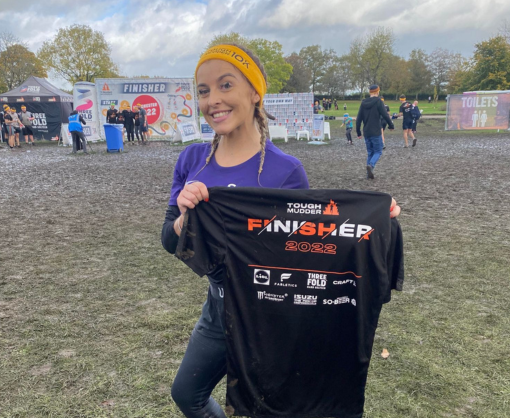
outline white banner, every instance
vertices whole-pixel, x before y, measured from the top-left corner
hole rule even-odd
[[[282,126],[286,127],[289,135],[292,136],[296,135],[296,131],[301,131],[306,130],[311,134],[313,126],[313,99],[314,97],[312,93],[285,93],[281,94],[267,94],[264,98],[264,103],[269,113],[277,119],[273,121],[269,119],[268,123],[272,126]]]
[[[97,100],[97,93],[95,84],[87,82],[77,82],[73,88],[74,108],[87,123],[83,127],[83,131],[88,140],[94,141],[100,139],[100,127]]]
[[[63,125],[62,123],[61,134],[62,144],[67,146],[72,145],[72,135],[69,130],[69,125],[68,123],[64,123]]]
[[[207,141],[211,141],[214,139],[215,133],[211,126],[207,123],[204,117],[200,117],[200,128],[201,136],[202,140]]]
[[[318,139],[323,140],[324,138],[324,114],[314,114],[313,117],[313,125],[312,138],[314,139]]]
[[[180,122],[176,124],[178,129],[183,143],[199,139],[202,138],[199,131],[195,120],[188,122]]]
[[[96,79],[96,83],[99,106],[99,114],[101,125],[105,124],[107,111],[112,103],[119,112],[133,107],[139,103],[147,111],[147,122],[151,139],[172,139],[176,133],[178,123],[196,121],[197,115],[197,104],[193,82],[193,78],[169,78],[167,79]]]

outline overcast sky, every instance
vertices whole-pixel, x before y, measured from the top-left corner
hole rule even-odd
[[[409,2],[390,0],[153,0],[85,0],[0,0],[0,32],[10,32],[26,43],[35,53],[44,41],[52,39],[59,29],[76,23],[88,25],[103,32],[112,49],[112,58],[119,65],[122,75],[131,76],[144,74],[174,77],[192,75],[200,52],[214,35],[235,31],[249,37],[259,37],[279,41],[287,54],[309,45],[319,44],[324,48],[333,48],[339,55],[348,51],[351,40],[378,26],[392,28],[396,37],[395,52],[406,57],[412,49],[421,48],[429,52],[439,46],[470,57],[476,43],[495,35],[503,23],[503,18],[510,15],[510,0],[425,0]],[[59,86],[66,87],[64,83],[51,78]]]

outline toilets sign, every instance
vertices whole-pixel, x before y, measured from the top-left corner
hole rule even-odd
[[[461,95],[448,95],[447,116],[446,130],[472,130],[495,129],[509,129],[510,100],[510,93],[472,92]]]

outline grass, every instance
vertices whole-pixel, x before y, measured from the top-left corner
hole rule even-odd
[[[159,235],[170,188],[172,168],[182,147],[153,144],[148,147],[132,147],[124,154],[106,154],[104,144],[97,144],[96,154],[77,159],[51,144],[24,153],[0,152],[0,203],[4,216],[0,228],[3,246],[0,254],[0,418],[183,418],[170,397],[171,386],[207,291],[207,283],[160,247]],[[364,148],[333,140],[325,149],[294,141],[277,146],[303,160],[312,186],[386,191],[396,196],[403,208],[400,218],[405,236],[406,276],[403,293],[394,294],[392,302],[384,306],[377,331],[366,391],[366,418],[510,418],[510,263],[510,232],[508,162],[510,139],[509,134],[442,132],[443,120],[427,120],[420,127],[419,147],[403,151],[400,131],[389,133],[387,150],[377,168],[377,181],[368,184],[362,175]],[[222,405],[225,399],[225,382],[220,383],[214,395]],[[333,137],[344,137],[339,121],[332,121]],[[386,361],[379,356],[384,347],[391,353]]]
[[[360,101],[356,100],[344,101],[338,100],[339,111],[335,111],[333,105],[331,110],[326,111],[325,114],[329,116],[342,116],[345,112],[343,109],[344,102],[347,106],[347,111],[350,115],[355,117],[359,111]],[[423,115],[446,115],[446,102],[444,101],[436,103],[433,102],[429,104],[425,99],[424,101],[419,101],[418,107],[419,105],[420,110],[423,110]],[[400,101],[389,100],[385,100],[385,104],[387,104],[390,108],[390,113],[398,112],[400,105]],[[415,100],[409,99],[411,103]]]

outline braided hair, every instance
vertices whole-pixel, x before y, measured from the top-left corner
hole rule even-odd
[[[254,117],[258,125],[258,129],[260,133],[260,140],[261,154],[258,172],[258,181],[260,186],[260,174],[262,173],[265,156],[265,148],[268,135],[267,113],[261,108],[258,102],[255,107]],[[267,84],[267,76],[260,60],[251,50],[241,45],[234,43],[230,43],[226,45],[231,45],[241,49],[250,57],[259,68]],[[211,148],[205,164],[199,172],[202,171],[209,162],[216,151],[218,147],[221,136],[216,133],[211,144]]]

